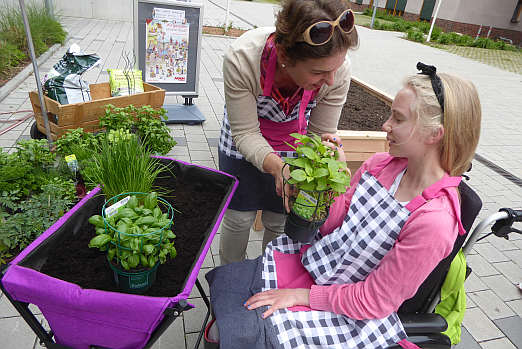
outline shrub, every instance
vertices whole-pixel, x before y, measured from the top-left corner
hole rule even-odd
[[[411,29],[407,31],[407,38],[410,40],[417,42],[421,42],[421,43],[425,41],[424,35],[422,32]]]
[[[472,46],[474,41],[474,40],[471,36],[467,35],[462,35],[459,42],[456,42],[457,45],[462,46]]]
[[[447,45],[452,43],[451,39],[451,35],[450,37],[449,33],[442,33],[439,35],[438,42],[441,44]]]
[[[18,6],[12,5],[8,5],[4,2],[0,7],[0,73],[3,73],[8,66],[5,62],[12,62],[23,60],[21,54],[28,53],[28,46],[22,17]],[[48,46],[58,43],[64,44],[67,34],[59,22],[49,16],[42,1],[41,3],[31,2],[26,8],[27,14],[36,55],[38,56],[47,50]]]

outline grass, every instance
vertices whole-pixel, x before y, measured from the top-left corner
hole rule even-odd
[[[430,44],[430,46],[446,50],[457,55],[475,60],[476,61],[508,71],[520,74],[522,74],[522,51],[511,51],[497,50],[481,48],[452,45],[444,45],[437,43]]]
[[[355,14],[355,24],[358,25],[368,27],[370,27],[371,20],[371,16],[369,16],[361,14]],[[393,24],[393,22],[381,19],[379,19],[379,22],[389,24]]]
[[[8,4],[4,2],[0,6],[0,76],[5,77],[11,68],[16,67],[29,57],[28,45],[20,9],[18,6]],[[39,4],[32,2],[27,4],[26,11],[30,27],[36,56],[38,56],[45,52],[48,48],[54,44],[59,43],[63,44],[67,34],[59,22],[49,16],[45,8],[43,2]]]

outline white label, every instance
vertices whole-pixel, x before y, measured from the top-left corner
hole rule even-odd
[[[128,196],[123,199],[110,206],[105,209],[105,213],[106,217],[110,217],[114,215],[118,210],[119,208],[123,206],[129,201],[130,197],[131,196]]]

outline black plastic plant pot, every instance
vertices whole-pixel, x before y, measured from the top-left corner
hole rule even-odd
[[[175,235],[174,242],[177,252],[176,258],[168,259],[156,269],[156,281],[143,295],[123,293],[114,285],[114,273],[107,262],[107,253],[87,246],[96,233],[94,226],[87,221],[90,217],[100,213],[106,199],[99,187],[87,194],[84,198],[25,249],[2,272],[0,286],[6,298],[11,302],[47,348],[66,348],[85,349],[102,347],[115,349],[136,348],[150,348],[178,316],[194,307],[187,302],[195,284],[207,307],[207,320],[210,313],[209,302],[198,280],[198,275],[238,183],[236,178],[217,170],[164,157],[157,157],[168,169],[160,174],[154,184],[171,194],[161,196],[168,201],[176,211],[176,218],[170,228]],[[28,304],[35,304],[44,316],[52,332],[45,331]],[[129,290],[136,291],[144,282],[143,277],[130,276],[129,281]],[[153,279],[153,274],[149,273],[147,279]]]
[[[308,243],[312,242],[317,233],[319,228],[325,223],[327,217],[323,219],[314,221],[309,221],[304,219],[291,211],[286,219],[285,228],[285,232],[288,236],[294,240],[304,243]]]
[[[129,272],[122,269],[110,262],[108,262],[110,267],[114,274],[114,279],[116,284],[120,290],[126,293],[137,294],[144,294],[152,285],[156,281],[157,270],[159,265],[159,261],[153,268],[137,272]]]

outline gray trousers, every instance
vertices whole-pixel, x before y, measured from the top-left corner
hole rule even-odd
[[[242,261],[246,258],[246,252],[251,228],[255,220],[256,215],[256,211],[240,211],[227,209],[222,221],[220,239],[220,246],[219,250],[221,265]],[[265,228],[261,253],[262,254],[267,244],[278,236],[284,232],[284,228],[286,215],[272,212],[267,210],[263,210],[262,217],[262,221]],[[257,256],[249,256],[250,259]]]

